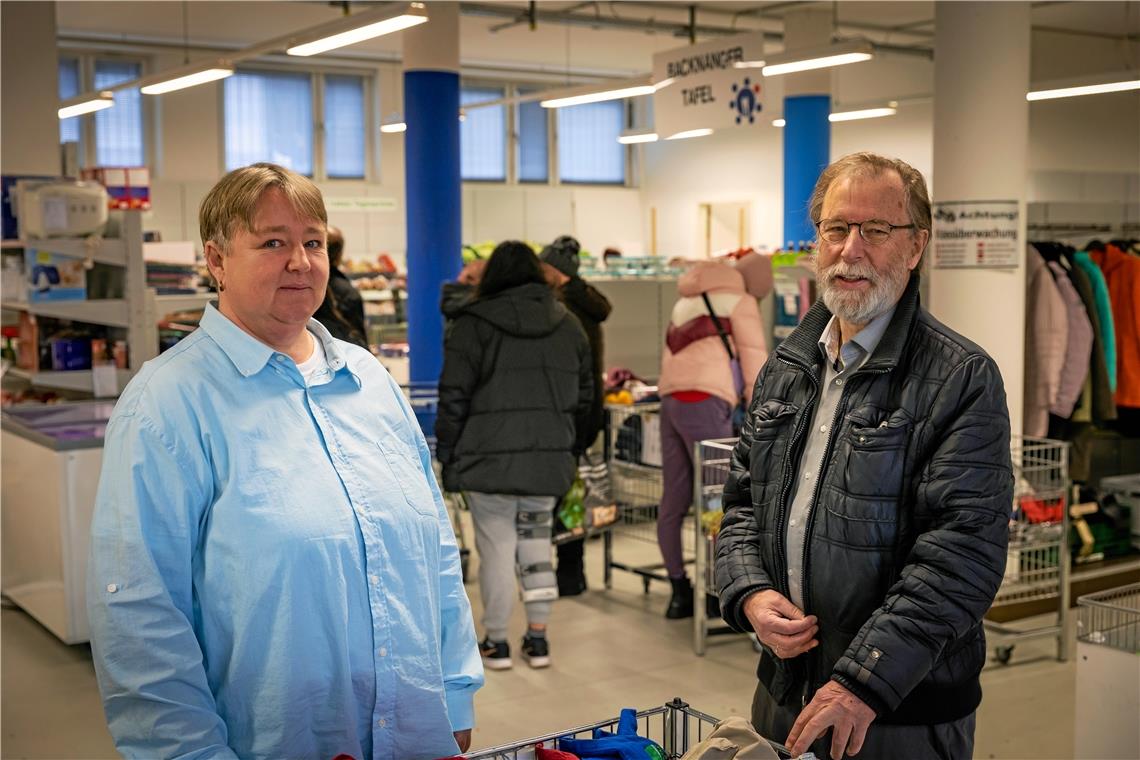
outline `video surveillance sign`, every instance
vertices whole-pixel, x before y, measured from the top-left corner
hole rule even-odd
[[[663,140],[675,134],[698,129],[718,129],[748,127],[760,124],[765,106],[764,87],[759,66],[763,59],[763,33],[749,33],[727,38],[716,39],[654,55],[653,80],[658,88],[654,94],[654,128]]]
[[[1023,247],[1019,238],[1019,203],[1015,200],[999,201],[944,201],[933,204],[933,239],[931,245],[933,256],[933,266],[940,269],[959,268],[1016,268],[1023,255]]]

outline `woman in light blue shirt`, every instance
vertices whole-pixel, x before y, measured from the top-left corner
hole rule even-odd
[[[217,306],[208,305],[199,330],[144,367],[123,392],[106,432],[104,461],[92,530],[88,598],[94,659],[110,732],[126,757],[359,758],[402,760],[447,756],[467,749],[473,724],[473,695],[484,679],[456,545],[420,430],[396,383],[367,351],[332,337],[312,316],[326,292],[326,212],[320,192],[309,180],[276,165],[259,164],[230,172],[208,193],[199,212],[207,261],[220,289]]]

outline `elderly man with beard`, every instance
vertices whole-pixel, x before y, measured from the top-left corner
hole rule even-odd
[[[792,335],[773,352],[760,374],[724,492],[724,517],[717,547],[716,570],[723,615],[739,631],[754,631],[763,646],[751,719],[762,735],[785,740],[795,756],[811,748],[819,756],[887,759],[966,758],[972,755],[975,712],[982,698],[979,677],[986,651],[982,622],[1003,577],[1012,486],[1009,419],[1002,379],[995,362],[978,346],[937,321],[920,305],[918,269],[931,234],[931,204],[922,174],[901,161],[862,152],[842,158],[823,171],[811,198],[810,213],[818,233],[817,278],[822,296]]]

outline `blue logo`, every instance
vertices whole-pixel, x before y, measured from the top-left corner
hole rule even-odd
[[[743,119],[747,119],[750,124],[754,123],[756,114],[760,112],[763,106],[759,99],[761,85],[751,83],[750,78],[745,78],[742,84],[732,84],[733,97],[729,104],[730,108],[736,111],[736,124],[741,124]]]

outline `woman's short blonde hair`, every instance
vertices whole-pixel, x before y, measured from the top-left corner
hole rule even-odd
[[[269,163],[257,163],[228,172],[207,194],[200,205],[199,214],[200,233],[203,243],[212,242],[223,252],[227,252],[230,240],[239,227],[247,231],[252,231],[257,206],[264,193],[273,187],[280,190],[301,218],[318,220],[327,226],[327,214],[321,192],[311,180],[282,166]]]

